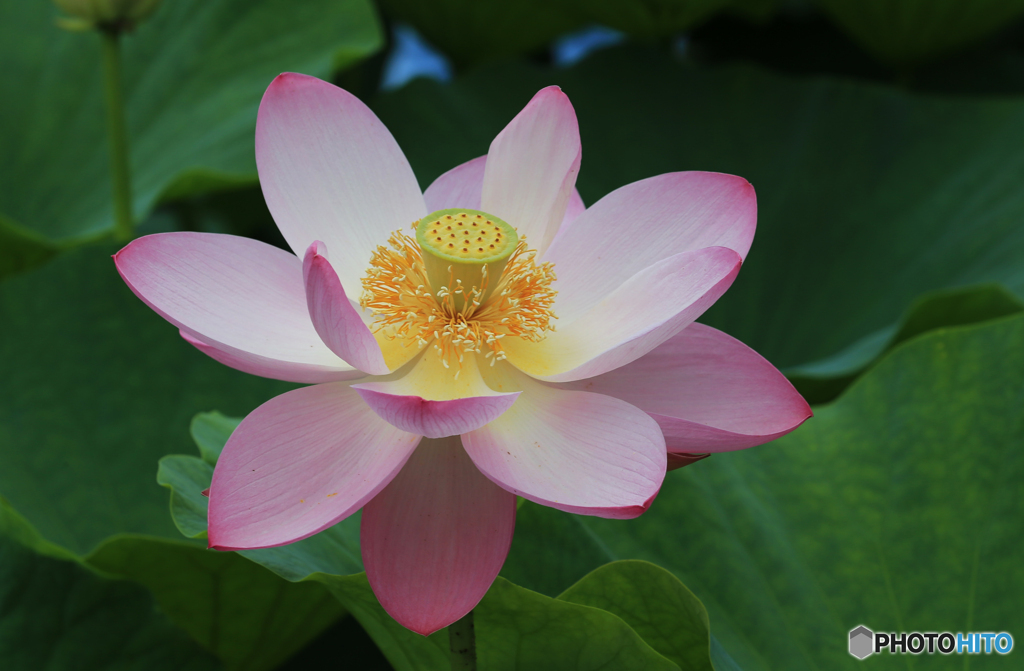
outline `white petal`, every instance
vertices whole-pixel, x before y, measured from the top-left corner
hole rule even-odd
[[[278,76],[266,91],[259,110],[256,132],[256,160],[265,200],[281,232],[297,255],[302,255],[313,241],[322,240],[331,251],[335,269],[343,285],[357,288],[376,246],[384,244],[392,231],[405,228],[426,214],[424,202],[411,167],[389,131],[367,106],[346,91],[313,77],[289,73]]]

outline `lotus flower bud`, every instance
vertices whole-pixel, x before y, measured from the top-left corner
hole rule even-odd
[[[55,4],[70,16],[59,19],[59,25],[70,30],[82,30],[96,27],[118,30],[128,30],[151,15],[158,7],[160,0],[54,0]]]

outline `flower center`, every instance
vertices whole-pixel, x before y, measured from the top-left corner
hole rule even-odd
[[[552,263],[535,263],[536,252],[528,249],[526,242],[508,223],[485,213],[466,209],[438,211],[413,224],[415,238],[397,230],[389,239],[389,246],[378,246],[362,284],[361,306],[374,312],[373,331],[391,339],[405,340],[405,346],[433,344],[446,368],[456,368],[456,378],[466,354],[482,354],[492,363],[506,359],[500,340],[510,336],[538,342],[554,329],[552,307],[557,292],[551,286],[555,279]]]
[[[422,252],[426,273],[432,287],[446,286],[451,291],[455,309],[460,312],[468,299],[483,303],[490,296],[508,261],[518,246],[519,238],[514,228],[496,217],[474,210],[447,209],[436,212],[419,221],[416,226],[416,240]],[[479,290],[475,296],[472,292],[473,286]]]

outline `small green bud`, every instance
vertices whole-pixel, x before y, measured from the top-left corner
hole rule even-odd
[[[157,9],[161,0],[54,0],[55,4],[69,16],[58,19],[58,26],[70,30],[83,30],[89,28],[97,28],[117,30],[129,30],[148,17]]]

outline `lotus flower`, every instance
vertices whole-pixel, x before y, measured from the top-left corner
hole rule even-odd
[[[384,608],[403,626],[426,635],[459,619],[478,603],[500,570],[512,542],[517,496],[568,512],[610,518],[636,518],[652,504],[671,460],[686,463],[692,455],[748,448],[791,431],[810,415],[809,407],[777,369],[737,340],[693,321],[732,284],[755,234],[756,206],[753,188],[742,177],[702,172],[668,173],[623,186],[586,209],[574,187],[582,153],[574,109],[559,87],[543,88],[494,140],[487,154],[440,175],[423,194],[394,137],[361,101],[339,88],[307,76],[283,73],[270,84],[259,109],[255,144],[260,182],[270,211],[294,254],[250,239],[217,234],[169,233],[138,238],[115,255],[118,270],[136,295],[175,326],[186,340],[216,360],[248,373],[311,385],[275,397],[249,414],[226,443],[210,489],[209,544],[221,550],[264,548],[290,543],[324,530],[362,508],[361,549],[369,582]]]

